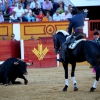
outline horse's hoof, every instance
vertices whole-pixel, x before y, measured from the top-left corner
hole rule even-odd
[[[74,87],[74,91],[78,91],[78,87]]]
[[[25,80],[24,84],[27,85],[28,84],[28,80]]]
[[[8,86],[8,84],[4,84],[4,86]]]
[[[66,84],[62,91],[64,92],[67,91],[68,86]]]
[[[90,90],[90,92],[94,92],[95,89],[97,89],[92,87]]]

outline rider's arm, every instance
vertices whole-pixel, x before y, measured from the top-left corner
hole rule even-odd
[[[88,10],[87,9],[83,9],[83,14],[84,18],[86,18],[88,13]]]
[[[73,21],[74,20],[70,19],[70,23],[68,29],[68,33],[71,34],[72,32],[73,25]]]

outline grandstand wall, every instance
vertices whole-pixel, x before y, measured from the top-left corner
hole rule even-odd
[[[69,22],[67,21],[61,21],[57,22],[53,21],[49,21],[47,22],[34,22],[26,23],[28,22],[16,23],[6,23],[0,24],[0,36],[7,36],[7,40],[11,40],[11,34],[14,33],[15,35],[16,40],[21,40],[21,39],[25,40],[29,40],[32,35],[34,35],[35,39],[39,39],[41,37],[52,37],[52,33],[53,34],[58,30],[66,30],[68,28]],[[85,24],[84,27],[84,33],[86,33],[87,38],[88,36],[88,20],[85,20],[84,23]],[[2,38],[0,37],[0,41]]]

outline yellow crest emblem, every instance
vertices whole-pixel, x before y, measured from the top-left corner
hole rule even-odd
[[[42,44],[38,44],[38,51],[35,47],[34,50],[31,51],[37,56],[39,60],[43,60],[44,57],[49,50],[47,47],[43,50]]]

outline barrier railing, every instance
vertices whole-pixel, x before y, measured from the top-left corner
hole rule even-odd
[[[88,31],[89,35],[89,39],[93,39],[93,33],[95,29],[99,30],[100,32],[100,20],[89,20],[88,23],[88,27],[89,33]]]

